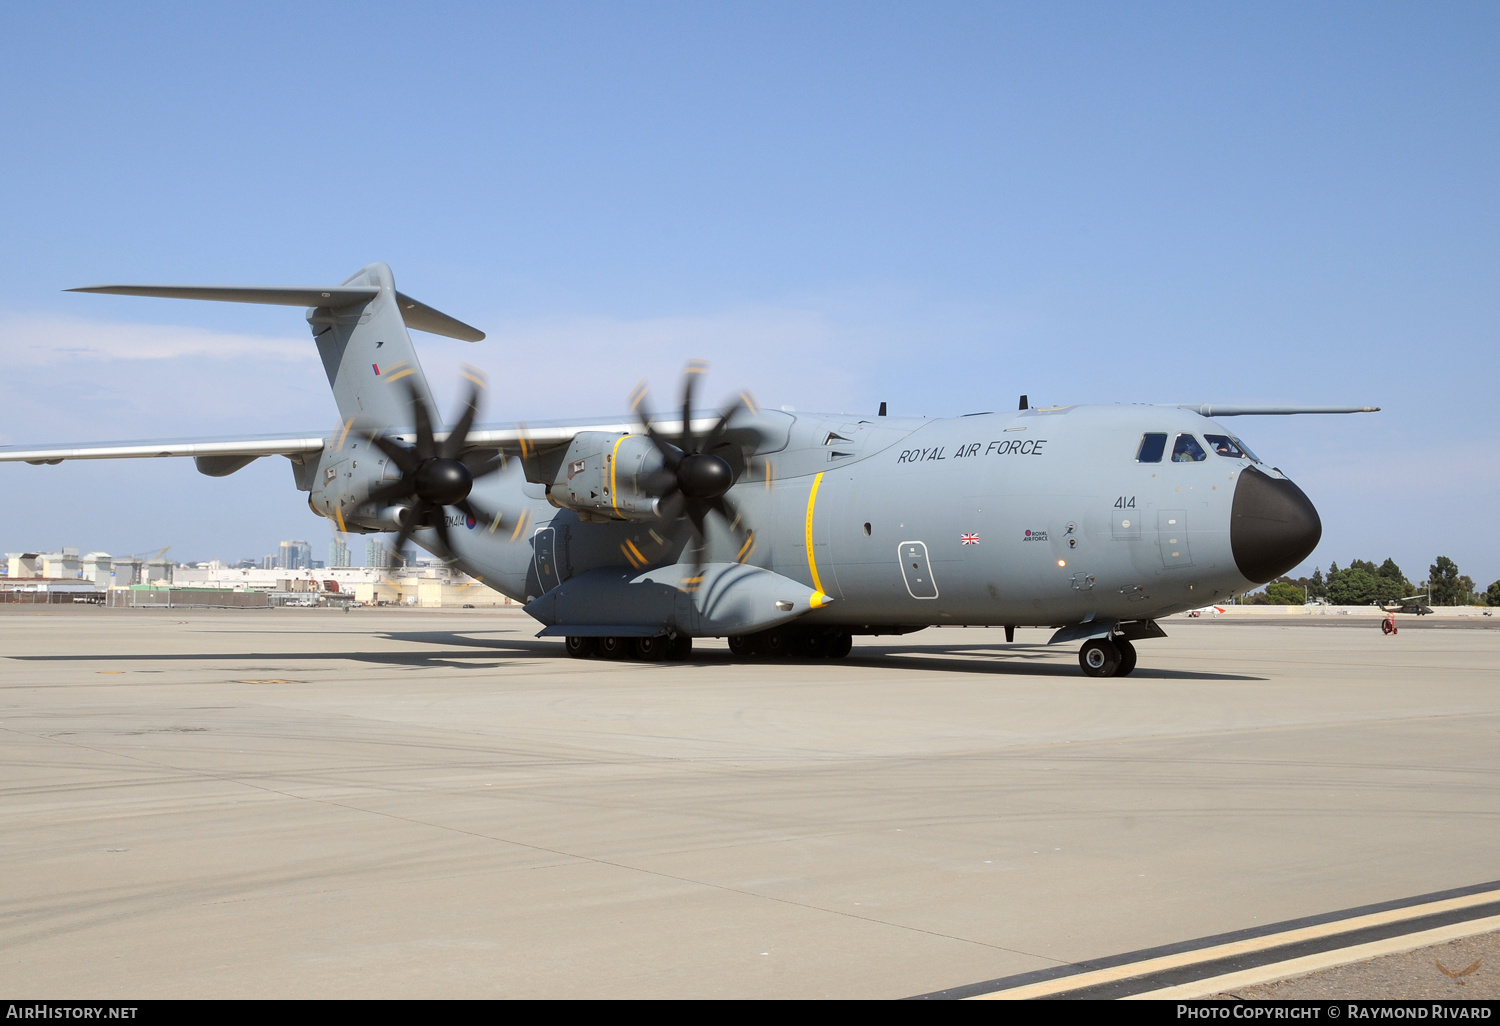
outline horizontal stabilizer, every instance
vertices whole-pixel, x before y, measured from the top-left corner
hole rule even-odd
[[[339,309],[367,302],[381,292],[378,286],[278,287],[236,286],[125,285],[101,285],[66,290],[71,292],[305,307]],[[485,337],[483,332],[397,291],[396,300],[404,322],[410,328],[472,342],[482,341]]]
[[[1256,415],[1342,414],[1376,412],[1380,411],[1380,407],[1326,406],[1242,406],[1215,404],[1178,404],[1177,408],[1193,411],[1205,417],[1222,417]]]

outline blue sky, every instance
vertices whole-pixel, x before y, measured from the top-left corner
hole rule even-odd
[[[477,346],[418,334],[428,372],[450,408],[461,361],[482,366],[492,381],[488,421],[617,413],[643,374],[665,393],[688,356],[713,360],[710,392],[749,386],[769,405],[945,415],[1009,407],[1023,391],[1039,402],[1270,402],[1380,404],[1378,416],[1237,420],[1246,441],[1302,484],[1324,515],[1324,540],[1308,564],[1393,556],[1414,579],[1442,552],[1483,585],[1500,576],[1500,430],[1492,413],[1500,363],[1500,8],[1493,4],[756,4],[317,5],[6,5],[0,41],[0,360],[0,444],[326,429],[336,415],[298,310],[63,294],[69,286],[118,281],[322,285],[384,259],[404,290],[491,333]],[[172,547],[178,559],[261,555],[286,537],[325,543],[329,526],[306,511],[283,460],[262,460],[229,479],[210,480],[177,460],[0,467],[0,549],[76,546],[122,553]]]

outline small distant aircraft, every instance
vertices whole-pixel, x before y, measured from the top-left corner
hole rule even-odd
[[[1421,594],[1394,600],[1387,602],[1383,607],[1386,612],[1393,613],[1406,613],[1420,616],[1433,613],[1433,609],[1424,603],[1429,597],[1427,593]]]
[[[855,635],[897,635],[941,625],[1054,628],[1051,643],[1081,642],[1081,669],[1094,678],[1129,674],[1137,664],[1133,640],[1165,636],[1155,618],[1221,601],[1271,580],[1300,563],[1320,541],[1321,519],[1303,491],[1212,417],[1371,412],[1376,408],[1124,405],[1031,407],[941,419],[850,414],[808,414],[761,409],[745,394],[708,417],[694,412],[694,389],[705,367],[690,363],[677,417],[657,420],[642,385],[628,417],[503,428],[476,427],[481,377],[469,372],[468,400],[451,428],[441,430],[408,327],[477,343],[484,333],[396,291],[390,268],[377,262],[333,287],[107,285],[74,292],[304,306],[342,421],[332,433],[0,450],[0,460],[52,465],[66,459],[191,456],[205,476],[227,476],[262,456],[285,455],[312,510],[348,533],[396,532],[396,552],[411,540],[519,603],[576,657],[686,658],[696,637],[726,637],[734,657],[845,657]],[[535,354],[585,374],[581,353]]]

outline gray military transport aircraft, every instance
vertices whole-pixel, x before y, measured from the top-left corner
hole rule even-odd
[[[692,396],[703,365],[689,364],[679,415],[658,420],[642,385],[633,397],[631,418],[489,430],[475,425],[481,379],[472,371],[467,402],[455,424],[442,431],[407,328],[478,342],[484,333],[396,291],[390,268],[377,262],[337,286],[304,288],[113,285],[71,291],[303,306],[342,419],[333,434],[0,450],[0,460],[52,465],[66,459],[191,456],[206,476],[227,476],[262,456],[286,456],[312,510],[348,533],[397,532],[397,552],[411,540],[519,603],[576,657],[685,658],[695,637],[726,637],[734,657],[844,657],[855,635],[900,635],[936,625],[969,625],[1055,628],[1051,643],[1080,642],[1082,671],[1097,678],[1131,673],[1136,665],[1135,640],[1165,636],[1155,619],[1248,591],[1299,564],[1319,542],[1322,523],[1305,493],[1215,420],[1236,415],[1365,412],[1366,408],[1124,405],[1033,407],[943,419],[819,414],[762,410],[746,394],[710,417],[695,414]]]

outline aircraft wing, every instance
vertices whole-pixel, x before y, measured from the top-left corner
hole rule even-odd
[[[288,434],[233,438],[152,440],[84,443],[26,447],[0,446],[0,462],[25,462],[35,464],[55,464],[64,460],[169,457],[303,455],[318,452],[329,443],[326,435]],[[493,449],[515,454],[567,444],[580,432],[639,433],[641,427],[636,419],[623,418],[588,422],[557,422],[471,430],[468,439],[470,449]],[[705,433],[713,428],[718,418],[693,419],[694,431]],[[679,432],[681,418],[654,422],[660,431]],[[390,436],[403,441],[408,432],[396,428]],[[434,432],[435,441],[446,440],[447,431]]]
[[[1328,406],[1241,406],[1221,404],[1177,404],[1177,408],[1193,411],[1207,418],[1240,416],[1320,414],[1344,414],[1374,412],[1380,412],[1380,407]]]
[[[65,460],[164,457],[255,457],[271,455],[295,456],[318,452],[327,444],[323,436],[300,435],[296,436],[278,435],[241,438],[159,440],[72,444],[68,445],[20,448],[0,446],[0,462],[25,462],[33,464],[56,464]]]

